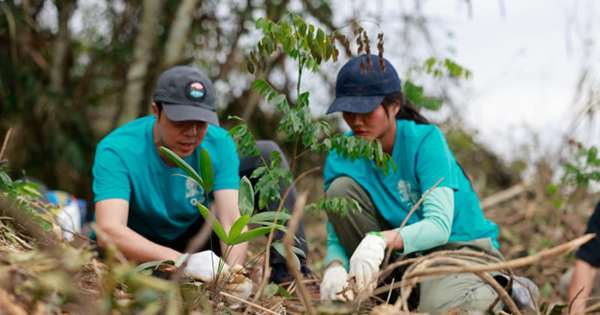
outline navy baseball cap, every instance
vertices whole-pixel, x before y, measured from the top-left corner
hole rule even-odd
[[[161,74],[156,84],[154,95],[154,102],[162,104],[163,110],[168,118],[173,121],[181,121],[194,120],[207,122],[214,125],[219,126],[218,117],[216,113],[216,107],[215,94],[212,83],[201,71],[193,67],[187,66],[177,66],[167,70]]]
[[[361,55],[350,60],[342,67],[338,74],[336,82],[336,98],[328,108],[327,114],[338,111],[354,113],[360,114],[369,113],[376,109],[382,102],[386,95],[402,91],[401,81],[394,67],[385,58],[385,72],[381,71],[379,65],[379,57],[376,55],[370,55],[371,61],[373,66],[371,70],[366,69],[364,72],[361,68],[361,59],[367,66],[367,60],[366,55]]]

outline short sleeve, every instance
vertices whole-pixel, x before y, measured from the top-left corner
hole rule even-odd
[[[93,181],[94,202],[106,199],[111,199],[116,198],[130,201],[131,189],[131,182],[128,170],[120,157],[114,149],[99,145],[96,152],[94,165],[92,170],[94,178]]]
[[[214,183],[213,190],[232,189],[239,189],[239,184],[240,180],[239,173],[239,169],[240,163],[235,143],[231,137],[229,136],[223,138],[219,146],[221,153],[218,159],[216,161],[211,155],[211,160],[214,166],[219,166],[214,168]]]
[[[445,137],[439,129],[435,128],[428,135],[424,137],[418,149],[416,159],[416,173],[422,192],[426,191],[433,187],[443,177],[443,181],[436,187],[448,187],[454,190],[458,190],[458,182],[454,167],[456,163],[446,141]]]
[[[596,237],[584,244],[580,247],[576,254],[577,258],[578,258],[586,262],[595,267],[600,267],[600,202],[596,207],[594,212],[590,218],[587,225],[586,234],[592,233],[596,233]]]

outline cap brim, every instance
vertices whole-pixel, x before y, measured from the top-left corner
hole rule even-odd
[[[369,113],[376,109],[382,102],[386,95],[377,95],[375,96],[349,96],[337,97],[332,103],[328,109],[326,113],[327,114],[340,111],[361,114]]]
[[[167,105],[163,104],[163,110],[168,118],[173,121],[187,121],[191,120],[207,122],[216,126],[219,126],[218,116],[217,116],[216,112],[196,106],[184,105]]]

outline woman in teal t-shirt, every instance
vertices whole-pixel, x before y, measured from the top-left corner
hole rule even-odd
[[[395,251],[391,259],[397,259],[399,255],[419,253],[425,254],[441,250],[468,250],[485,253],[503,261],[496,238],[498,234],[498,226],[485,218],[470,182],[451,152],[441,131],[424,118],[401,93],[401,82],[393,66],[385,60],[385,71],[380,70],[378,56],[370,55],[372,70],[364,70],[370,63],[364,55],[350,60],[339,72],[336,83],[336,98],[326,113],[341,111],[344,119],[352,130],[346,135],[379,140],[385,153],[391,156],[396,165],[396,172],[390,168],[387,174],[375,162],[357,158],[354,162],[333,151],[327,157],[324,174],[326,198],[342,197],[355,199],[361,206],[362,212],[351,212],[343,217],[335,213],[328,213],[328,234],[327,267],[321,287],[321,299],[344,300],[352,299],[354,294],[362,291],[371,292],[376,286],[377,276],[386,251],[389,247]],[[474,274],[466,273],[442,277],[420,283],[418,305],[419,312],[444,313],[456,307],[462,310],[483,311],[497,298],[497,293],[486,281]],[[526,287],[513,285],[511,293],[520,308],[535,308],[535,302],[525,293]],[[426,192],[430,192],[402,229],[398,229],[413,207]],[[505,284],[508,278],[499,272],[490,272],[500,283]],[[355,279],[354,290],[345,290],[351,277]],[[521,279],[535,291],[537,287],[527,279]],[[504,305],[498,302],[492,311],[499,312]],[[400,281],[401,270],[391,275]]]

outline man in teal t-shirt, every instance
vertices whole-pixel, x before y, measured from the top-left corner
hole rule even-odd
[[[200,71],[192,67],[178,66],[165,71],[157,80],[152,107],[153,115],[135,120],[115,130],[98,144],[93,171],[94,181],[96,237],[101,251],[112,241],[128,259],[137,262],[180,260],[188,242],[199,230],[203,223],[197,204],[216,208],[216,216],[227,233],[240,215],[238,208],[239,162],[234,141],[219,125],[216,109],[215,94],[211,81]],[[224,253],[225,245],[217,240],[191,256],[183,274],[209,283],[216,274],[220,253]],[[186,174],[158,148],[166,147],[183,159],[200,173],[199,156],[201,149],[206,149],[211,159],[214,175],[213,191],[208,194],[195,182],[185,177],[173,175]],[[227,265],[244,264],[248,246],[247,242],[233,247],[224,260]],[[248,298],[252,286],[250,280],[246,279],[232,291],[241,298]]]

